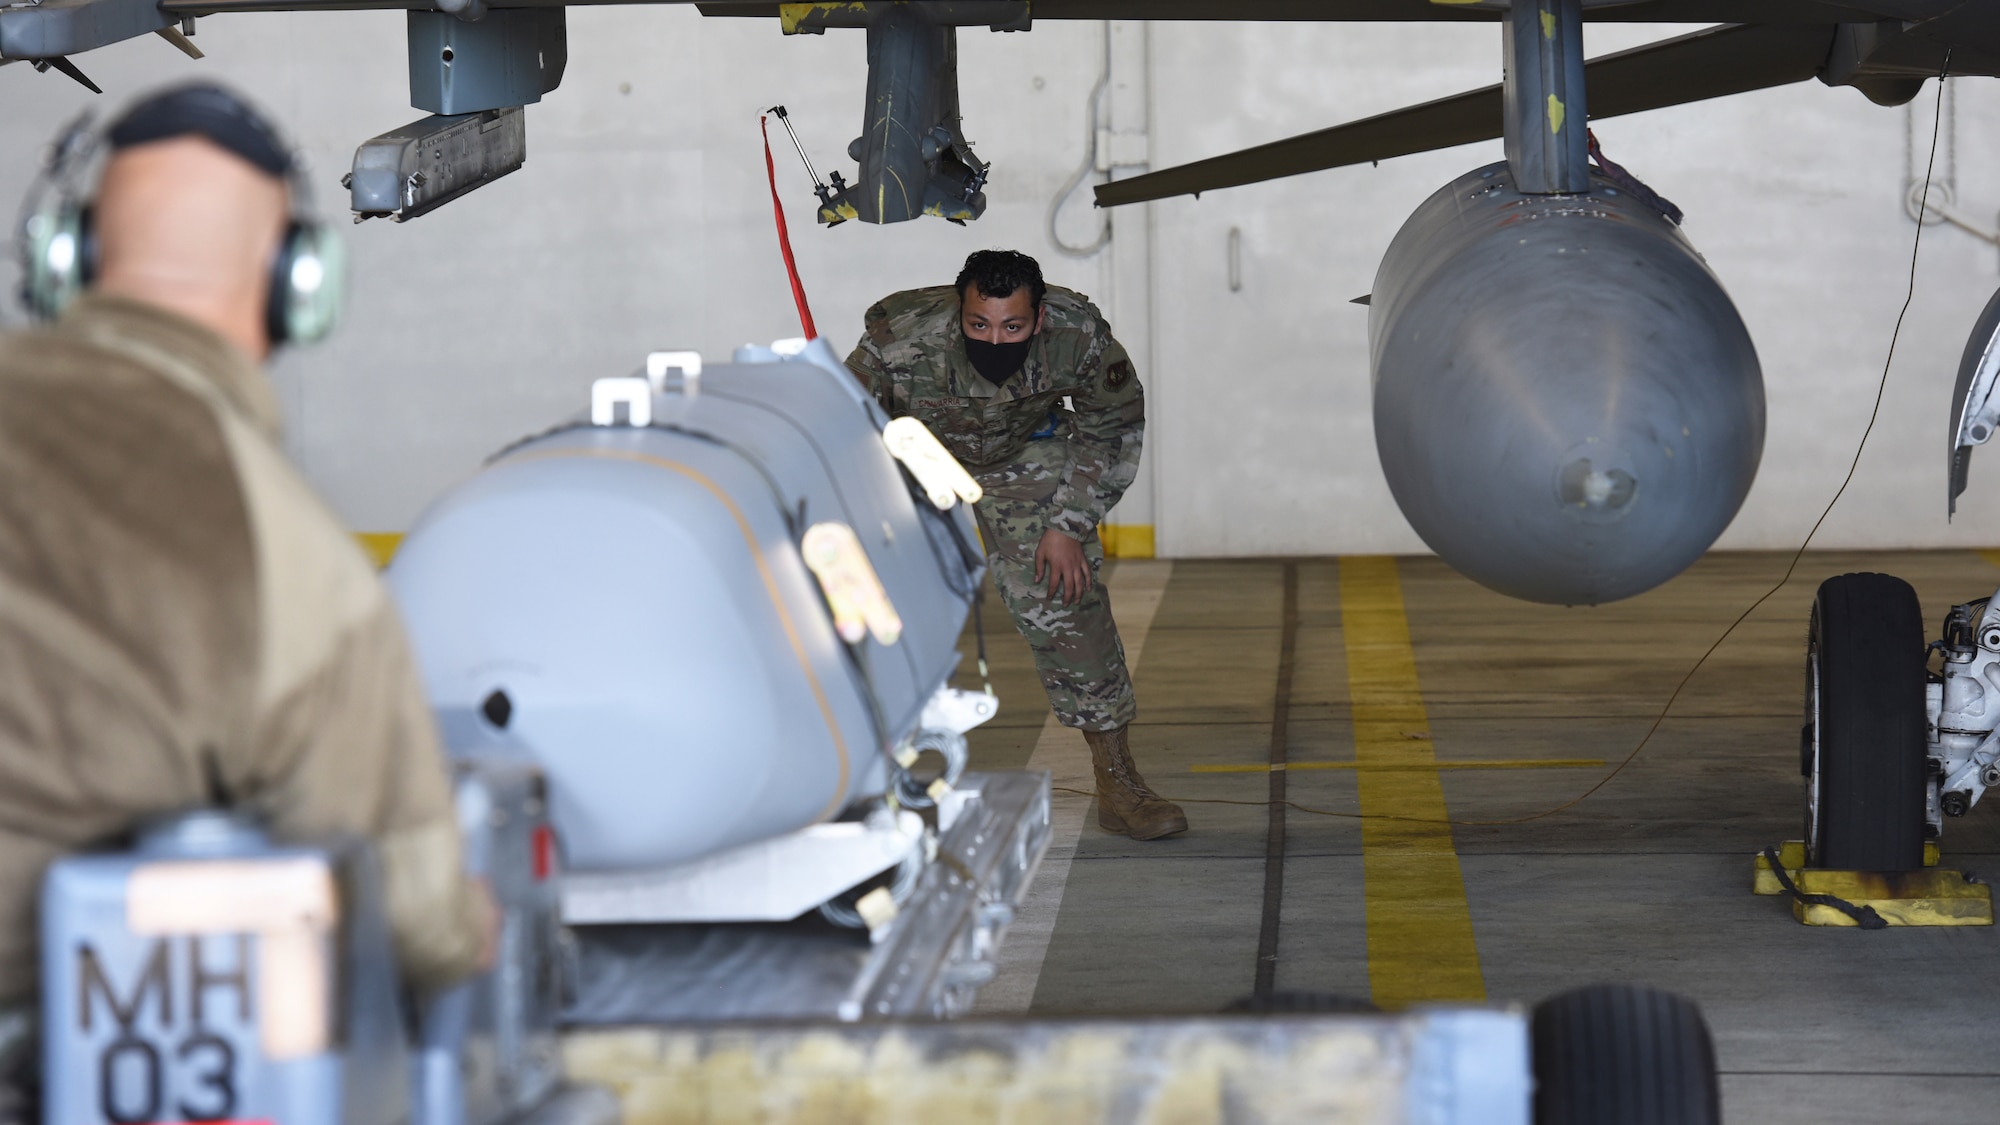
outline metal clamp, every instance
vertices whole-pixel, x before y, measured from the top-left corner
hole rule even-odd
[[[652,399],[655,389],[650,379],[635,377],[607,377],[593,381],[591,415],[592,425],[608,427],[617,424],[617,407],[622,404],[626,407],[626,424],[633,427],[646,427],[652,424]]]
[[[703,367],[702,355],[695,351],[662,351],[649,353],[646,359],[646,377],[655,393],[665,393],[670,389],[677,389],[691,399],[699,394],[699,382]],[[667,381],[668,374],[677,369],[682,375],[678,388],[670,388]]]
[[[925,704],[919,723],[921,728],[947,731],[962,734],[992,718],[997,712],[997,698],[991,693],[942,687]]]

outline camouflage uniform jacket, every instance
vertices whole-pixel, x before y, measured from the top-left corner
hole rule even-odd
[[[948,285],[894,293],[866,312],[866,333],[846,362],[865,382],[891,417],[915,415],[977,476],[1017,459],[1031,439],[1051,437],[1065,441],[1069,455],[1051,501],[1049,525],[1078,540],[1086,540],[1135,478],[1145,425],[1143,391],[1130,360],[1096,307],[1079,293],[1051,286],[1044,297],[1047,318],[1021,370],[998,386],[979,375],[965,355],[958,291]]]

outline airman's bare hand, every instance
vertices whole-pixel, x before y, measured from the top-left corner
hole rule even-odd
[[[1052,528],[1045,531],[1039,542],[1034,555],[1034,580],[1039,584],[1043,579],[1044,568],[1048,573],[1048,591],[1051,597],[1060,595],[1064,604],[1074,604],[1092,587],[1091,569],[1080,542]]]

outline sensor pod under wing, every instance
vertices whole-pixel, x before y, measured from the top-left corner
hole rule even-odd
[[[957,662],[956,642],[984,569],[966,506],[942,512],[922,498],[879,434],[885,418],[828,351],[823,366],[803,361],[661,368],[642,392],[627,418],[605,426],[582,417],[502,451],[480,473],[433,505],[406,539],[387,576],[404,611],[432,702],[454,754],[531,756],[549,775],[553,818],[569,868],[585,871],[653,870],[804,828],[885,793],[897,777],[891,753],[907,745]],[[852,530],[902,623],[900,636],[844,642],[800,547],[809,529],[834,522]]]
[[[1397,504],[1424,541],[1455,569],[1505,595],[1554,604],[1596,604],[1633,596],[1674,576],[1704,553],[1734,517],[1754,479],[1765,435],[1765,405],[1760,367],[1749,333],[1719,282],[1684,234],[1654,209],[1592,170],[1587,194],[1523,194],[1505,161],[1465,174],[1423,203],[1395,237],[1381,265],[1369,306],[1375,429],[1380,461]]]

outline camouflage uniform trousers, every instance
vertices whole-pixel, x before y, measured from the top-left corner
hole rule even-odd
[[[1035,550],[1054,512],[1053,499],[1066,458],[1065,442],[1049,439],[1031,442],[1013,462],[974,471],[985,494],[976,509],[993,584],[1030,647],[1051,706],[1062,724],[1088,731],[1107,731],[1126,725],[1136,716],[1136,703],[1125,656],[1100,574],[1105,555],[1095,531],[1081,544],[1094,581],[1080,600],[1066,606],[1060,594],[1050,595],[1046,571],[1040,584],[1035,581]]]

